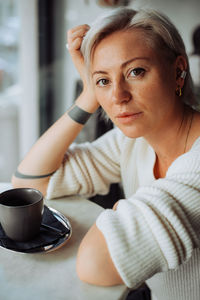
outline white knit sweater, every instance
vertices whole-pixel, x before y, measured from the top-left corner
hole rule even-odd
[[[143,138],[133,139],[126,137],[117,129],[113,129],[102,137],[92,143],[85,143],[81,145],[73,145],[67,153],[62,165],[50,179],[47,192],[47,198],[54,198],[66,195],[79,194],[89,196],[99,193],[104,194],[108,192],[110,183],[122,182],[126,200],[120,200],[116,211],[107,208],[97,219],[96,224],[105,237],[112,259],[121,277],[128,287],[135,288],[145,281],[150,287],[153,294],[160,300],[200,300],[200,294],[200,173],[200,137],[196,141],[191,150],[174,161],[163,179],[155,180],[153,172],[155,160],[155,153]]]

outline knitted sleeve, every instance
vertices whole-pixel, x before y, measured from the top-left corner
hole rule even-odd
[[[108,193],[110,184],[122,181],[121,180],[120,165],[120,148],[123,143],[124,135],[117,129],[113,129],[95,141],[91,143],[75,144],[70,147],[65,156],[62,165],[50,179],[46,196],[48,199],[77,194],[82,195],[91,196],[97,194],[104,194]]]
[[[104,236],[112,259],[120,275],[124,282],[128,287],[135,288],[158,272],[162,272],[177,268],[181,264],[185,262],[191,257],[193,249],[200,246],[200,213],[200,143],[189,152],[181,156],[172,164],[167,173],[165,178],[157,180],[150,186],[142,187],[138,189],[136,193],[126,200],[120,200],[116,211],[110,210],[106,210],[100,214],[96,222],[97,226]]]

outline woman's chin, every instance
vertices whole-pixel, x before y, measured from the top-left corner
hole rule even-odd
[[[121,126],[119,126],[121,127],[117,126],[122,132],[123,134],[129,138],[138,138],[142,136],[143,136],[141,132],[138,131],[140,130],[136,130],[132,128],[125,128]]]

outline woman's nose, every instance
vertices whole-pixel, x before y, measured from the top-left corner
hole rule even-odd
[[[132,96],[130,92],[128,87],[125,82],[121,81],[117,83],[116,82],[113,86],[112,93],[112,101],[117,104],[119,104],[123,102],[129,102]]]

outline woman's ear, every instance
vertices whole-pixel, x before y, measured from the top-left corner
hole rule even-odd
[[[187,75],[187,61],[185,57],[183,56],[178,56],[176,59],[175,65],[176,79],[176,85],[181,88],[183,88],[186,75]]]

